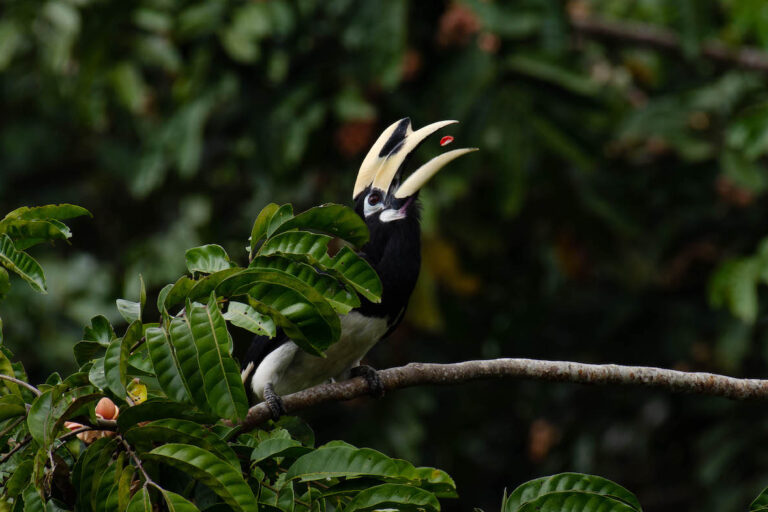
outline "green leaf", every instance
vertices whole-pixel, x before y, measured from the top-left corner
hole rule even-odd
[[[523,504],[517,509],[505,507],[503,512],[628,512],[635,512],[639,510],[624,502],[609,496],[588,492],[571,490],[547,493]]]
[[[252,256],[260,240],[265,237],[268,229],[269,223],[275,213],[280,207],[274,203],[270,203],[261,210],[256,219],[251,230],[250,243],[250,255]]]
[[[105,378],[110,389],[118,398],[123,399],[127,396],[125,386],[127,379],[127,373],[128,361],[131,346],[142,336],[142,325],[140,321],[136,320],[130,324],[124,337],[114,339],[107,348],[104,358],[104,366]]]
[[[243,479],[240,471],[235,469],[229,464],[203,449],[195,446],[183,444],[167,444],[156,448],[146,455],[145,458],[170,465],[188,474],[208,487],[218,495],[235,510],[244,512],[257,510],[256,498],[248,485]]]
[[[275,270],[288,274],[302,281],[316,290],[325,298],[338,314],[346,314],[353,309],[360,306],[360,300],[356,294],[329,274],[319,272],[311,265],[280,256],[259,256],[252,261],[249,267],[254,269]]]
[[[186,298],[193,301],[199,301],[206,300],[210,295],[218,286],[222,281],[243,271],[244,269],[239,267],[235,267],[216,272],[196,281],[192,288],[187,292]]]
[[[169,512],[197,512],[199,509],[189,501],[177,494],[163,489],[162,494],[168,508]]]
[[[210,411],[205,393],[203,377],[200,365],[198,361],[198,350],[188,323],[186,319],[176,317],[171,320],[169,331],[171,341],[176,355],[176,359],[183,378],[186,383],[186,387],[194,404],[203,411]]]
[[[100,458],[97,467],[101,469],[96,472],[93,479],[93,485],[90,498],[91,502],[91,506],[94,511],[102,511],[109,501],[109,497],[114,489],[118,486],[119,478],[122,473],[125,453],[120,453],[115,462],[110,464],[110,460],[105,458]],[[114,508],[110,508],[109,510],[114,510]]]
[[[136,470],[133,466],[125,466],[119,478],[116,491],[116,505],[118,505],[114,508],[105,507],[106,512],[113,510],[125,511],[130,501],[130,497],[131,487]],[[114,494],[110,494],[110,501],[115,504]]]
[[[104,365],[105,359],[102,357],[95,360],[92,366],[89,371],[89,379],[92,384],[100,389],[105,390],[109,387],[106,379]]]
[[[13,219],[32,220],[41,220],[54,219],[59,220],[73,218],[85,215],[92,217],[91,213],[87,210],[79,206],[63,203],[65,204],[53,204],[36,207],[21,207],[12,211],[6,215],[2,222]]]
[[[125,433],[125,437],[132,445],[142,441],[147,442],[163,443],[172,442],[188,444],[200,447],[212,453],[238,470],[240,470],[240,464],[236,454],[228,444],[220,439],[216,435],[199,424],[191,421],[179,419],[168,418],[154,421],[142,426],[133,427]]]
[[[22,492],[30,482],[34,464],[34,461],[30,459],[22,460],[10,477],[5,483],[5,496],[13,498]]]
[[[9,236],[4,234],[0,236],[0,263],[8,269],[13,271],[30,284],[32,288],[41,293],[47,293],[44,274],[42,269],[37,261],[27,254],[22,251],[17,250]]]
[[[158,310],[163,311],[169,309],[176,305],[184,302],[192,288],[196,285],[196,281],[193,280],[186,276],[183,276],[177,280],[164,296],[164,300],[162,303],[162,307]]]
[[[121,431],[124,431],[140,422],[150,421],[162,419],[174,418],[183,419],[202,424],[208,424],[216,422],[217,418],[209,414],[204,414],[197,411],[186,404],[171,401],[166,399],[153,398],[144,402],[122,410],[117,420],[118,426]]]
[[[279,207],[271,217],[267,229],[267,237],[271,237],[282,224],[293,217],[293,208],[291,204],[284,204]]]
[[[141,315],[141,305],[139,302],[135,302],[129,301],[125,299],[116,299],[116,306],[118,311],[125,320],[130,323],[140,319]]]
[[[274,438],[272,439],[266,439],[258,444],[251,454],[251,462],[260,462],[268,458],[279,457],[283,457],[296,458],[312,451],[311,448],[303,447],[301,443],[293,439]]]
[[[40,492],[34,485],[30,484],[23,492],[24,504],[23,512],[45,512],[46,508]]]
[[[270,338],[275,336],[276,332],[275,324],[269,316],[261,314],[246,304],[234,301],[230,301],[226,312],[222,315],[225,320],[229,321],[236,326],[247,330],[255,334],[268,336]]]
[[[189,249],[185,252],[186,265],[190,273],[199,272],[208,274],[231,268],[233,266],[225,250],[219,245],[210,244]]]
[[[148,328],[145,333],[149,352],[155,374],[162,389],[168,397],[178,402],[192,402],[191,393],[181,373],[180,366],[174,347],[165,329],[159,328]]]
[[[242,420],[248,411],[248,401],[238,366],[230,354],[230,340],[225,321],[218,307],[215,293],[211,293],[207,306],[196,306],[188,301],[185,317],[197,348],[199,365],[202,372],[206,395],[212,411],[222,417],[233,420]]]
[[[306,229],[320,232],[335,236],[347,241],[359,249],[369,241],[369,233],[365,221],[352,209],[346,206],[331,203],[309,209],[284,222],[274,231],[273,235],[295,229]]]
[[[278,327],[283,328],[287,335],[303,349],[315,355],[320,355],[329,345],[337,340],[340,334],[340,322],[338,316],[328,302],[314,289],[298,279],[281,272],[249,269],[222,282],[216,292],[226,296],[232,296],[247,293],[249,297],[249,304],[260,313],[270,316]]]
[[[622,501],[637,511],[642,510],[635,495],[623,487],[607,479],[598,476],[576,473],[562,473],[532,480],[517,487],[508,497],[504,508],[505,512],[518,510],[521,505],[527,502],[532,501],[545,494],[554,492],[567,491],[578,491],[592,493],[610,497]]]
[[[0,421],[4,421],[10,418],[24,415],[26,412],[25,402],[21,397],[14,394],[0,396]]]
[[[303,481],[321,480],[327,478],[371,476],[395,478],[401,476],[401,467],[396,461],[377,451],[367,448],[358,448],[346,445],[325,445],[299,458],[288,470],[285,478],[292,479],[299,478]]]
[[[52,442],[50,428],[55,419],[51,417],[53,413],[53,402],[59,397],[59,391],[55,387],[44,392],[32,402],[27,418],[27,426],[32,437],[40,446],[47,447]]]
[[[89,510],[92,490],[94,487],[94,480],[106,467],[113,454],[116,444],[115,439],[103,438],[99,438],[82,453],[73,467],[72,476],[72,483],[74,487],[78,492],[78,502],[83,510]]]
[[[0,374],[2,374],[11,377],[15,377],[15,373],[11,362],[7,356],[3,351],[0,351]],[[10,393],[19,397],[22,397],[21,391],[18,385],[14,382],[6,380],[0,380],[0,391],[5,392],[6,389]]]
[[[327,250],[328,243],[332,240],[329,236],[310,233],[303,231],[289,231],[275,236],[264,243],[258,254],[265,256],[275,254],[293,258],[318,267],[349,285],[372,302],[379,302],[382,294],[382,285],[376,273],[367,261],[345,246],[333,257],[329,256]]]
[[[8,272],[4,268],[0,267],[0,299],[4,298],[10,289],[10,278]],[[0,331],[0,343],[2,343],[2,334]]]
[[[0,233],[5,233],[13,240],[17,249],[22,250],[40,243],[61,239],[65,240],[70,238],[72,234],[68,227],[64,223],[54,220],[9,220],[7,221],[0,221]]]
[[[106,351],[105,347],[99,343],[90,341],[79,341],[73,348],[75,359],[78,365],[81,366],[94,359],[103,357]]]
[[[400,484],[382,484],[362,491],[353,498],[344,508],[345,512],[368,509],[375,507],[378,509],[387,508],[399,510],[423,510],[440,511],[440,506],[438,500],[432,493],[412,486]]]
[[[129,502],[126,512],[153,512],[153,508],[151,502],[149,492],[146,487],[143,487],[137,491]]]
[[[91,326],[86,326],[84,330],[83,340],[88,341],[97,342],[105,348],[108,346],[112,339],[116,338],[116,335],[110,323],[106,317],[99,315],[91,319]]]
[[[766,510],[768,510],[768,488],[766,488],[753,500],[749,507],[749,512],[756,512]]]

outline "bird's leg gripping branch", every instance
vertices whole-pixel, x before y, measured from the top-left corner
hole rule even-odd
[[[768,399],[768,380],[752,379],[741,379],[709,373],[687,372],[651,367],[625,366],[610,364],[599,365],[560,361],[547,361],[527,359],[496,359],[471,361],[450,364],[412,363],[405,366],[373,372],[378,375],[383,391],[421,385],[436,384],[446,385],[484,379],[509,378],[603,385],[633,385],[660,388],[668,391],[716,396],[732,399]],[[348,400],[370,394],[373,390],[365,377],[356,377],[345,381],[323,384],[282,397],[283,412],[290,414],[305,408],[329,402]],[[272,406],[262,402],[252,407],[242,424],[243,430],[250,430],[273,417]]]

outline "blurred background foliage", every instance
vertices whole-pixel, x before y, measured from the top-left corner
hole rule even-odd
[[[71,349],[91,315],[105,314],[118,323],[115,297],[137,298],[140,273],[153,293],[184,271],[184,249],[204,243],[220,243],[243,262],[245,241],[255,214],[268,202],[293,202],[298,210],[327,201],[348,202],[357,166],[380,129],[407,114],[417,127],[442,118],[463,121],[452,133],[461,146],[480,146],[482,151],[451,166],[424,190],[424,269],[405,324],[368,359],[379,367],[422,361],[446,362],[503,356],[651,365],[761,378],[768,374],[768,225],[766,158],[768,154],[768,4],[760,0],[523,0],[513,1],[299,0],[292,1],[176,0],[0,0],[0,213],[22,205],[70,202],[89,208],[95,218],[75,220],[71,247],[32,250],[47,271],[49,294],[42,297],[17,284],[3,306],[6,340],[33,376],[72,368]],[[636,492],[647,511],[741,511],[768,481],[768,423],[762,405],[633,389],[588,388],[562,384],[492,382],[444,389],[425,388],[400,391],[379,401],[361,400],[306,413],[322,441],[338,438],[447,470],[457,481],[461,496],[449,509],[497,508],[502,488],[558,471],[592,472],[610,478]],[[436,141],[421,150],[423,159],[440,150]]]

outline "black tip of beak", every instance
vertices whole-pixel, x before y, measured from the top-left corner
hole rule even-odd
[[[403,142],[411,124],[411,118],[407,117],[400,120],[396,128],[379,153],[379,157],[385,157],[399,144]]]

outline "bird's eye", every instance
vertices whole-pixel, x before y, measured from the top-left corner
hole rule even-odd
[[[377,193],[371,193],[368,197],[368,203],[369,205],[374,206],[378,204],[381,200],[381,196]]]

